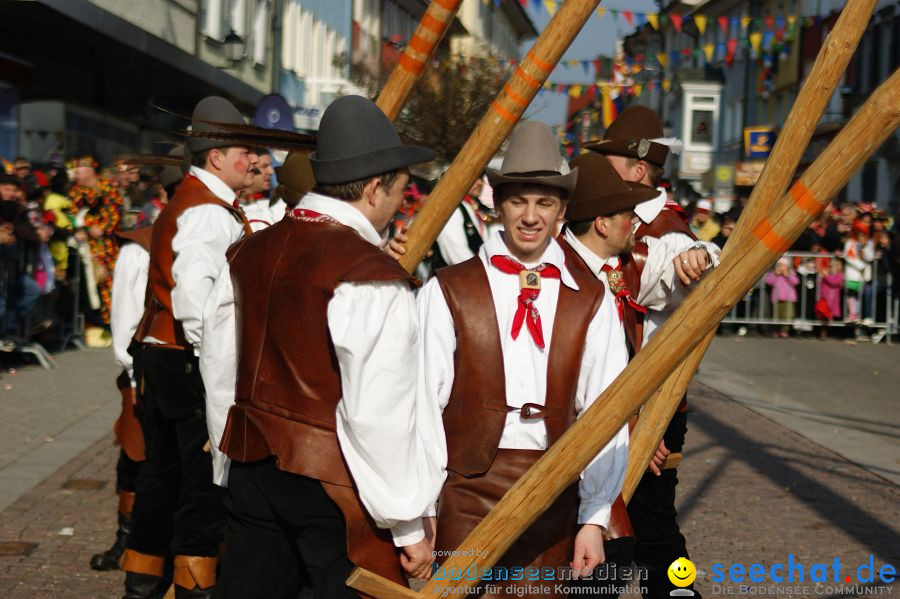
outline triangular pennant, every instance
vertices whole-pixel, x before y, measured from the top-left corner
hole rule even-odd
[[[586,75],[589,71],[589,69],[590,61],[586,60],[584,60],[580,62],[585,73]]]
[[[751,46],[756,54],[757,55],[759,54],[763,35],[762,32],[754,32],[749,35],[749,39]]]
[[[645,13],[636,12],[635,15],[635,19],[638,30],[639,29],[643,28],[647,21],[647,17],[646,17]]]
[[[727,64],[732,64],[734,59],[735,53],[737,48],[738,40],[736,39],[731,39],[727,41],[727,53],[725,59]]]
[[[728,31],[728,17],[724,15],[720,15],[717,19],[717,21],[723,33],[727,35]]]
[[[769,31],[765,31],[763,34],[762,45],[765,50],[771,50],[774,37],[773,32]]]
[[[673,14],[668,16],[671,21],[677,32],[681,33],[682,29],[682,15]]]
[[[633,21],[634,23],[633,15],[632,11],[622,11],[622,15],[626,22],[628,26],[629,27],[633,27]]]
[[[787,17],[787,21],[789,25],[789,26],[793,26],[797,19],[797,15],[790,15]]]
[[[689,26],[693,19],[694,18],[690,15],[684,15],[682,19],[682,27],[685,27]]]
[[[644,87],[640,84],[635,84],[632,89],[633,93],[634,96],[639,98],[641,95],[643,88]]]
[[[768,16],[764,17],[764,21],[766,25],[766,29],[771,30],[774,28],[774,16],[770,15],[766,15]]]
[[[519,1],[523,8],[527,8],[527,0],[519,0]]]
[[[602,7],[598,7],[596,10],[596,14],[600,17],[602,18],[605,14],[607,10],[606,8]]]
[[[746,16],[742,17],[741,17],[740,21],[741,27],[744,30],[746,30],[749,24],[752,20],[752,17]]]
[[[681,54],[684,56],[690,56],[693,52],[692,48],[686,47],[681,50]]]
[[[609,11],[614,22],[616,23],[619,12],[619,10],[615,9],[609,9]]]
[[[654,80],[650,80],[649,82],[648,80],[647,86],[648,90],[652,90],[655,89],[655,82]]]
[[[707,15],[694,15],[693,19],[695,24],[696,24],[697,28],[701,35],[705,33],[707,24]]]
[[[668,92],[671,86],[671,81],[667,79],[662,80],[662,88],[664,92]]]
[[[666,15],[660,15],[659,20],[661,27],[665,28],[666,26],[669,22],[669,17]]]
[[[662,68],[665,69],[667,65],[667,57],[665,53],[658,53],[656,56],[659,63]]]
[[[776,25],[776,28],[780,29],[785,27],[785,18],[782,16],[778,16],[775,21]]]
[[[713,60],[715,45],[710,43],[703,46],[703,52],[705,56],[708,63],[711,63]]]
[[[646,14],[647,21],[650,23],[654,30],[659,30],[659,15],[654,13]]]
[[[704,55],[704,50],[698,47],[694,49],[693,53],[696,61],[699,66],[703,63]]]
[[[580,85],[574,85],[569,88],[569,95],[574,98],[579,98],[582,92],[582,86]]]
[[[595,77],[599,77],[601,74],[603,69],[602,68],[603,63],[601,59],[598,58],[592,62],[595,70]]]
[[[543,3],[547,10],[550,15],[554,15],[557,9],[557,4],[556,0],[543,0]]]

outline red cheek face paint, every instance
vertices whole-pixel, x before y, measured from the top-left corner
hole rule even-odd
[[[248,161],[244,159],[238,159],[234,164],[233,168],[236,173],[241,175],[245,175],[247,173],[249,165]]]

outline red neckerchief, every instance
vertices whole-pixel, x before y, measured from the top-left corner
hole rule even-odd
[[[523,287],[518,297],[518,307],[514,317],[511,331],[512,339],[517,339],[524,320],[536,345],[541,349],[545,347],[540,316],[537,308],[534,304],[540,293],[540,289]],[[559,279],[561,275],[559,268],[551,264],[543,263],[533,269],[528,269],[523,265],[509,256],[496,255],[490,258],[490,263],[504,273],[517,275],[526,270],[533,270],[539,273],[542,277]]]
[[[624,320],[624,309],[626,304],[634,310],[646,315],[646,308],[636,302],[627,287],[621,268],[621,261],[618,266],[613,267],[608,264],[604,264],[601,269],[606,274],[609,283],[610,289],[615,295],[620,320]]]

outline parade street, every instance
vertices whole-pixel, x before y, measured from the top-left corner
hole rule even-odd
[[[691,410],[685,456],[679,471],[678,503],[681,521],[698,574],[697,589],[707,597],[728,593],[727,584],[714,582],[716,566],[786,563],[789,557],[809,568],[813,563],[833,564],[836,558],[848,574],[872,558],[876,572],[882,564],[900,564],[900,490],[896,485],[900,463],[896,395],[900,347],[813,341],[726,337],[716,339],[691,390]],[[115,450],[110,431],[120,401],[113,384],[112,354],[107,349],[62,353],[53,372],[27,366],[0,381],[0,503],[0,593],[10,598],[65,597],[117,597],[121,592],[122,572],[92,572],[88,566],[90,556],[107,545],[115,525]],[[858,594],[809,584],[809,596],[853,597]],[[871,584],[866,591],[886,594],[898,587]]]

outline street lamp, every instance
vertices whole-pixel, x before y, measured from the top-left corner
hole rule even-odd
[[[233,63],[240,62],[244,57],[246,45],[242,37],[236,34],[233,28],[224,39],[224,46],[226,57]]]

